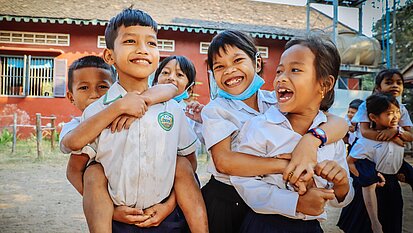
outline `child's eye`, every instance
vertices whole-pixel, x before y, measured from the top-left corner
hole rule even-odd
[[[78,90],[87,90],[88,88],[88,86],[82,86],[78,87]]]
[[[162,71],[161,74],[164,75],[168,75],[170,73],[167,71]]]
[[[110,87],[106,85],[100,85],[99,88],[104,89],[108,89]]]
[[[282,73],[282,70],[277,70],[276,73],[278,75]]]
[[[129,40],[125,40],[123,43],[127,44],[131,44],[135,43],[135,40],[131,39],[127,39]]]
[[[217,65],[213,67],[214,72],[216,70],[222,69],[224,67],[221,65]]]
[[[238,63],[242,61],[244,59],[242,58],[238,58],[233,61],[236,63]]]
[[[177,76],[180,77],[184,77],[184,74],[182,73],[178,73]]]
[[[152,46],[157,47],[157,43],[155,42],[148,42],[148,44]]]
[[[290,71],[295,72],[300,72],[302,70],[295,68],[294,68]]]

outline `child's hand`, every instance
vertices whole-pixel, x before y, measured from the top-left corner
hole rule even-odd
[[[394,137],[390,140],[400,146],[404,147],[404,141],[399,137]]]
[[[138,118],[126,115],[122,115],[118,117],[110,124],[111,132],[113,133],[116,131],[120,132],[123,129],[129,129],[132,123]]]
[[[335,191],[321,188],[311,188],[303,195],[299,196],[296,211],[307,215],[316,216],[321,214],[325,211],[324,210],[325,205],[328,200],[333,200],[335,197],[334,192]]]
[[[320,142],[316,138],[309,134],[305,134],[302,138],[293,151],[291,160],[283,174],[283,179],[288,181],[291,183],[296,183],[299,178],[306,182],[307,182],[313,177],[314,173],[314,168],[316,164],[317,160],[317,155],[318,145],[313,142]]]
[[[185,115],[191,119],[199,123],[202,123],[201,112],[203,108],[206,105],[200,104],[200,103],[196,101],[192,101],[192,102],[188,104],[186,108]]]
[[[388,141],[395,137],[398,132],[398,131],[397,127],[393,127],[391,128],[385,129],[379,132],[378,136],[376,138],[377,141]]]
[[[123,98],[117,101],[121,104],[121,109],[123,114],[130,115],[135,117],[140,118],[144,115],[148,108],[146,103],[148,98],[140,95],[138,92],[128,92]]]
[[[377,182],[377,186],[380,187],[384,187],[385,183],[385,179],[383,175],[382,174],[378,172],[377,175],[380,179],[380,180],[381,181]]]
[[[113,218],[114,220],[128,224],[135,224],[143,222],[147,220],[150,216],[144,214],[144,211],[136,208],[132,208],[127,206],[118,206],[114,208]]]
[[[319,176],[329,181],[334,183],[334,186],[346,185],[349,181],[348,180],[347,171],[342,167],[335,161],[330,160],[326,160],[316,165],[315,169],[315,173]]]
[[[295,184],[293,184],[295,191],[299,193],[299,195],[304,195],[307,191],[308,190],[312,188],[316,188],[316,186],[313,178],[308,181],[304,181],[300,178]]]
[[[169,208],[171,207],[166,204],[165,204],[159,203],[161,204],[155,204],[155,205],[144,210],[144,214],[151,217],[146,220],[142,222],[135,224],[136,226],[141,227],[154,227],[159,226],[160,223],[168,216],[173,212],[174,208]]]
[[[355,132],[355,126],[351,125],[350,127],[349,125],[349,131],[351,132]]]

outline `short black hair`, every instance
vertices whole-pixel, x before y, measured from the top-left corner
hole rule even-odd
[[[111,18],[106,28],[105,33],[105,37],[106,47],[109,49],[114,49],[114,42],[118,35],[118,29],[122,26],[126,27],[139,25],[140,26],[147,26],[152,28],[156,33],[158,32],[157,25],[156,21],[148,14],[142,10],[134,9],[131,7],[125,9],[117,15],[115,17]]]
[[[373,94],[374,93],[380,88],[381,84],[384,79],[390,79],[396,74],[400,76],[404,84],[404,78],[401,72],[397,69],[384,69],[377,74],[375,78],[375,86],[373,90]]]
[[[340,55],[334,43],[324,32],[318,31],[312,31],[303,38],[296,38],[292,40],[287,42],[285,46],[285,50],[286,50],[295,45],[301,45],[306,47],[310,49],[315,56],[314,61],[314,65],[316,72],[316,78],[331,89],[326,93],[322,101],[320,106],[320,110],[327,111],[331,107],[334,102],[334,88],[336,81],[337,81],[341,63]],[[334,78],[334,83],[328,83],[329,75],[332,75]]]
[[[235,30],[225,30],[214,37],[210,44],[208,48],[208,65],[212,72],[213,70],[213,62],[215,55],[219,54],[220,49],[223,49],[224,52],[226,52],[226,46],[233,46],[238,48],[242,50],[250,57],[254,63],[258,52],[253,38],[248,34],[241,31]],[[261,74],[263,70],[263,62],[261,58],[261,70],[257,73]]]
[[[82,68],[86,68],[93,67],[102,69],[107,70],[111,73],[111,76],[114,83],[116,80],[116,74],[113,68],[104,61],[103,58],[97,56],[91,55],[90,56],[86,56],[78,59],[73,62],[70,66],[68,72],[68,90],[73,93],[73,75],[74,71]]]
[[[357,109],[357,111],[359,107],[363,102],[363,100],[359,99],[356,99],[352,100],[349,104],[349,108]]]
[[[159,65],[155,73],[152,85],[154,85],[158,83],[158,78],[163,68],[172,60],[177,60],[178,64],[179,64],[180,68],[188,78],[188,83],[185,88],[187,88],[192,84],[195,82],[196,74],[196,70],[194,64],[188,58],[184,56],[179,56],[173,55],[164,59]]]
[[[373,114],[377,116],[389,109],[390,105],[392,104],[396,106],[398,108],[400,108],[399,102],[397,100],[394,96],[389,93],[374,93],[366,99],[366,103],[367,113],[369,114]],[[374,123],[373,125],[373,129],[375,127]]]

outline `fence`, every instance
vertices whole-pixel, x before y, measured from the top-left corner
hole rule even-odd
[[[55,150],[55,143],[56,127],[55,123],[56,121],[56,117],[52,115],[53,116],[41,116],[41,114],[40,113],[36,113],[36,125],[18,124],[17,123],[17,115],[15,112],[13,115],[9,115],[1,116],[0,117],[13,117],[13,124],[9,126],[12,127],[13,137],[12,148],[12,152],[13,154],[16,150],[17,134],[17,128],[20,127],[28,127],[35,128],[36,132],[36,138],[37,156],[39,159],[43,157],[43,150],[42,145],[43,133],[46,132],[50,131],[51,143],[51,148]],[[42,119],[49,120],[50,120],[50,126],[42,126]]]

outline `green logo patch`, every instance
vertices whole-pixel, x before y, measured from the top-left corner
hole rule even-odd
[[[161,112],[163,113],[159,113],[158,118],[158,122],[161,127],[166,131],[170,131],[172,129],[174,122],[174,120],[173,115],[168,112]]]

